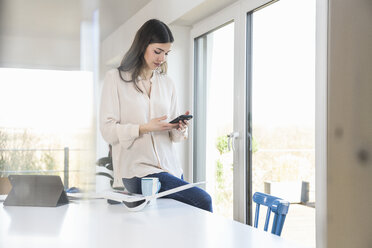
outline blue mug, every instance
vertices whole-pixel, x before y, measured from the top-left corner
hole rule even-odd
[[[154,177],[145,177],[141,179],[141,183],[142,195],[147,196],[155,195],[155,194],[159,192],[161,185],[161,184],[158,178]]]

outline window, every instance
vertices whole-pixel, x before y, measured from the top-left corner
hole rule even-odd
[[[81,187],[87,183],[87,178],[95,173],[86,173],[94,168],[94,153],[92,149],[94,143],[93,108],[93,78],[91,72],[77,71],[64,71],[29,69],[0,68],[0,175],[5,176],[12,174],[47,174],[60,175],[66,187],[73,185]]]

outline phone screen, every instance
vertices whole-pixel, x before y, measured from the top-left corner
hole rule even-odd
[[[189,120],[194,117],[191,115],[181,115],[171,121],[169,122],[173,124],[180,122],[179,121]]]

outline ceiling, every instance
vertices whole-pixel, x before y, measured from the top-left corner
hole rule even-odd
[[[59,39],[80,39],[80,27],[82,20],[91,21],[93,17],[93,13],[95,9],[99,8],[100,40],[105,38],[123,23],[149,2],[151,0],[103,0],[99,1],[95,0],[65,0],[61,1],[51,0],[0,0],[0,35],[15,36],[45,37]]]
[[[0,35],[17,36],[44,37],[59,39],[80,39],[80,23],[85,20],[91,21],[95,9],[99,8],[100,40],[103,40],[147,4],[152,0],[65,0],[61,1],[51,0],[0,0]],[[224,8],[237,0],[206,0],[198,6],[190,11],[172,24],[192,26],[196,22],[209,15]]]
[[[100,13],[100,31],[101,41],[109,35],[136,13],[144,6],[152,0],[101,0],[99,5]]]
[[[181,17],[176,21],[172,24],[180,25],[191,26],[204,18],[209,16],[221,10],[235,2],[239,1],[237,0],[205,0],[205,1]]]

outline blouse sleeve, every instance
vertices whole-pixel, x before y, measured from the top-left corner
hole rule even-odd
[[[172,83],[172,94],[170,110],[170,119],[173,119],[179,116],[178,104],[177,97],[175,89],[173,82]],[[171,140],[174,142],[179,142],[188,138],[188,128],[186,125],[186,127],[183,131],[179,131],[176,129],[172,129],[170,132],[169,130]]]
[[[121,107],[120,104],[117,84],[114,77],[114,71],[110,71],[106,73],[103,86],[100,107],[100,130],[104,140],[110,144],[115,144],[119,143],[124,144],[124,143],[128,144],[128,141],[134,141],[139,135],[139,124],[120,124],[121,119],[120,115],[120,111]]]

